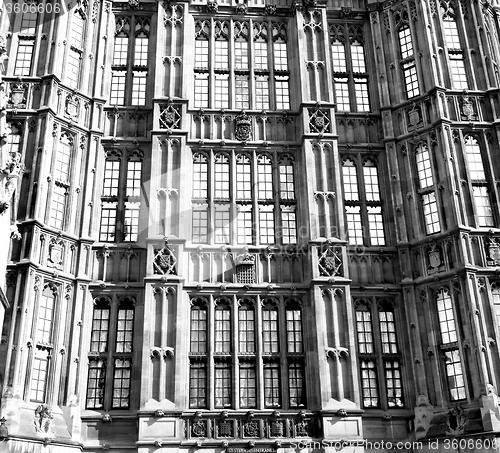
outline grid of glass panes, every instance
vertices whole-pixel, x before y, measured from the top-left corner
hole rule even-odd
[[[271,244],[275,243],[274,213],[272,207],[264,206],[260,208],[259,215],[259,236],[261,244]]]
[[[361,27],[347,26],[340,24],[333,24],[330,26],[331,42],[331,52],[333,65],[334,79],[334,88],[336,107],[337,111],[349,111],[366,112],[370,111],[369,93],[368,86],[368,77],[361,74],[366,74],[366,66],[364,50],[362,39],[363,33]],[[350,33],[348,39],[346,39],[346,32]],[[352,106],[351,99],[353,100]]]
[[[253,226],[252,216],[252,212],[248,210],[241,209],[237,216],[237,242],[241,244],[253,244],[253,231],[252,224]],[[249,207],[245,209],[250,209]]]
[[[100,409],[104,407],[105,384],[106,378],[106,360],[99,358],[90,358],[89,357],[87,390],[86,397],[86,407],[89,409]]]
[[[361,168],[362,172],[362,180],[358,180],[358,165],[359,159],[355,159],[348,157],[343,159],[342,171],[346,218],[348,238],[349,243],[353,245],[364,243],[365,239],[369,240],[370,245],[385,245],[385,235],[381,202],[378,173],[375,161],[370,158],[363,159]],[[367,222],[366,229],[363,226],[363,222]],[[366,215],[365,219],[362,215]]]
[[[20,30],[21,34],[36,34],[36,27],[38,19],[38,3],[35,1],[25,1],[21,7],[22,17]]]
[[[409,25],[405,24],[399,29],[398,34],[399,43],[402,62],[402,66],[404,81],[408,98],[416,97],[420,94],[419,90],[416,64],[415,62],[413,45],[411,31]]]
[[[332,52],[333,72],[347,72],[346,55],[344,43],[339,41],[333,41],[331,47]]]
[[[288,367],[288,380],[289,392],[290,396],[289,399],[289,403],[291,408],[297,407],[304,406],[303,401],[303,388],[304,384],[303,367],[301,363],[295,363],[291,362]]]
[[[482,159],[480,146],[479,145],[477,139],[469,135],[464,137],[465,149],[465,155],[466,157],[469,175],[471,180],[475,181],[480,180],[478,181],[486,180],[486,178]]]
[[[451,400],[453,401],[462,400],[466,398],[465,382],[459,350],[445,351],[445,366]]]
[[[257,405],[256,382],[256,372],[255,365],[252,363],[241,362],[239,368],[240,403],[239,404],[241,408],[255,408]]]
[[[359,244],[363,244],[363,228],[361,218],[361,206],[345,206],[347,224],[348,236],[348,240],[349,244],[354,245]]]
[[[229,307],[218,307],[215,311],[215,347],[214,351],[217,353],[229,353],[231,350],[231,311]]]
[[[192,353],[199,354],[197,353],[203,354],[207,352],[207,312],[205,308],[199,307],[194,307],[191,311],[191,325],[190,348],[190,352]]]
[[[147,80],[148,74],[148,50],[150,27],[150,19],[146,17],[133,17],[117,16],[115,20],[115,34],[110,95],[110,104],[119,105],[145,105],[146,101]]]
[[[68,141],[65,135],[61,139],[59,146],[56,152],[55,162],[54,169],[54,178],[59,181],[64,182],[69,182],[70,152],[71,149]]]
[[[491,285],[491,287],[492,299],[494,312],[493,315],[495,319],[495,323],[498,329],[500,329],[500,285],[497,281]]]
[[[99,240],[103,242],[108,242],[118,240],[126,242],[137,242],[139,231],[139,223],[141,203],[140,202],[142,173],[142,161],[137,159],[137,155],[132,153],[127,160],[121,160],[110,151],[104,165],[104,172],[103,191],[101,197],[102,204]],[[119,235],[115,230],[120,226]]]
[[[443,24],[446,43],[448,49],[454,49],[458,50],[461,49],[460,39],[457,24],[455,19],[448,15],[443,18]]]
[[[215,21],[211,24],[205,20],[196,20],[195,25],[195,58],[194,108],[227,108],[264,110],[275,109],[281,110],[290,108],[289,78],[287,58],[286,27],[284,23],[260,22],[253,20],[246,21]],[[254,83],[250,78],[250,66],[253,70]],[[232,35],[234,39],[230,40],[230,28],[234,29]],[[216,71],[212,75],[209,67]],[[251,45],[254,52],[248,52]],[[267,52],[271,46],[272,52]]]
[[[251,164],[249,156],[244,154],[238,154],[236,158],[236,181],[237,199],[242,200],[248,200],[252,199],[252,185]]]
[[[207,408],[207,379],[206,364],[202,362],[192,362],[190,366],[189,389],[190,387],[189,404],[190,408]]]
[[[116,353],[128,353],[132,352],[133,332],[134,312],[133,308],[119,308],[117,318],[116,343]]]
[[[71,18],[71,31],[69,39],[70,45],[68,56],[68,63],[66,66],[66,75],[68,83],[72,88],[76,88],[78,84],[79,76],[81,72],[81,65],[83,53],[84,33],[85,22],[81,11],[77,8]]]
[[[231,374],[232,368],[230,364],[226,363],[222,363],[218,362],[220,363],[215,363],[215,377],[214,382],[215,404],[215,408],[220,408],[231,407],[232,403],[232,393]]]
[[[112,75],[111,83],[110,104],[115,105],[125,105],[125,95],[126,71],[114,71]]]
[[[145,105],[146,101],[146,90],[147,76],[147,72],[133,71],[132,88],[132,96],[131,105]]]
[[[113,408],[128,408],[130,404],[131,372],[132,368],[132,358],[126,356],[131,354],[133,350],[133,331],[134,315],[133,300],[127,296],[119,301],[115,295],[114,299],[102,297],[94,299],[94,306],[89,356],[89,368],[87,386],[87,395],[86,408],[103,408],[107,405]],[[111,373],[112,377],[109,392],[106,391],[106,382],[105,377],[107,373]],[[112,343],[109,345],[110,329],[113,325],[117,327],[113,330]],[[116,311],[110,310],[114,304],[118,305]],[[109,393],[108,401],[106,404],[105,397]]]
[[[473,186],[472,191],[476,213],[477,218],[478,226],[494,226],[494,221],[492,208],[488,191],[488,187],[484,186]]]
[[[298,309],[286,309],[286,320],[287,342],[287,352],[299,353],[303,352],[302,347],[303,347],[302,338],[302,328],[301,311]]]
[[[114,360],[113,387],[112,408],[128,408],[130,404],[130,392],[131,380],[132,360],[127,358],[117,358]]]
[[[358,112],[366,112],[370,111],[370,107],[368,91],[368,84],[366,78],[354,78],[354,86],[356,103],[356,107]]]
[[[357,300],[355,313],[356,317],[357,345],[360,364],[361,383],[364,403],[365,407],[378,407],[382,404],[388,407],[403,407],[401,371],[399,362],[395,320],[391,302],[378,300],[371,303],[367,300]],[[385,393],[387,398],[382,401],[378,398]],[[384,383],[383,387],[377,388],[380,382]],[[379,310],[373,310],[375,306]]]
[[[193,243],[208,243],[208,214],[206,209],[193,209],[192,214],[192,239]]]
[[[93,313],[92,328],[91,339],[90,352],[106,352],[108,347],[109,319],[110,315],[110,311],[109,307],[95,307]]]
[[[285,393],[288,397],[288,407],[298,407],[304,404],[304,387],[302,334],[301,310],[296,301],[289,301],[282,320],[287,346],[285,354],[293,354],[293,361],[284,367],[280,366],[280,347],[278,307],[265,299],[255,306],[255,301],[245,298],[239,300],[235,311],[238,321],[233,332],[231,317],[233,304],[225,298],[215,299],[214,322],[207,322],[209,300],[202,297],[196,297],[191,300],[190,375],[190,408],[207,407],[206,392],[209,385],[207,371],[208,351],[214,351],[213,365],[215,371],[211,378],[215,392],[213,405],[217,408],[229,407],[236,403],[238,408],[257,407],[259,390],[264,394],[264,407],[281,407],[281,399],[284,391],[280,385],[282,373],[286,371],[288,386]],[[255,319],[261,319],[262,353],[264,357],[258,359],[256,344],[257,327]],[[232,401],[233,370],[239,381],[239,401]],[[257,372],[258,368],[256,360],[262,360],[263,380],[258,385]],[[233,341],[240,357],[234,365],[233,360]],[[258,307],[262,314],[257,316],[255,311]],[[206,328],[215,330],[212,336]],[[207,345],[209,341],[213,341],[212,346]],[[222,359],[221,354],[227,356]]]
[[[363,165],[363,170],[364,184],[366,200],[369,201],[380,201],[379,181],[378,176],[377,168],[372,160],[366,159]]]
[[[137,241],[139,232],[140,202],[125,202],[124,213],[123,238],[123,242],[133,242]]]
[[[374,351],[373,334],[371,318],[371,313],[367,310],[356,310],[356,321],[358,344],[358,352],[361,354],[372,354]]]
[[[49,226],[58,229],[63,229],[63,224],[65,208],[66,204],[67,188],[56,181],[53,187],[52,198],[50,206],[49,217]]]
[[[230,222],[230,214],[229,210],[216,209],[214,222],[215,228],[215,243],[220,244],[229,244],[230,240],[229,241],[230,236],[229,232]]]
[[[111,242],[115,240],[117,209],[117,202],[103,202],[101,212],[101,221],[100,226],[99,241],[104,242]]]
[[[126,192],[126,196],[133,197],[139,197],[140,195],[142,165],[142,161],[127,161]]]
[[[240,75],[236,74],[235,77],[235,109],[248,109],[250,104],[249,85],[248,75]]]
[[[240,353],[255,353],[255,315],[253,309],[243,306],[238,310],[239,322],[238,329],[239,335],[239,339],[238,344]]]
[[[214,192],[214,198],[223,199],[229,199],[229,188],[230,184],[229,175],[230,173],[229,158],[226,154],[220,153],[215,155],[214,162],[214,185],[215,183]]]
[[[292,206],[283,206],[281,214],[281,237],[283,244],[293,244],[297,242],[297,228],[296,215],[294,211],[295,208]]]
[[[382,348],[382,352],[385,354],[397,354],[398,352],[397,348],[396,333],[394,317],[394,313],[390,311],[379,311],[379,321],[381,338]]]
[[[68,59],[66,67],[66,77],[68,84],[71,88],[76,88],[78,84],[78,80],[81,70],[80,71],[81,58],[81,54],[75,50],[71,49],[68,55]]]
[[[264,404],[266,408],[276,408],[281,407],[281,400],[280,396],[281,392],[280,377],[280,368],[278,363],[268,362],[270,363],[264,363]]]
[[[377,245],[381,246],[385,245],[385,239],[384,224],[382,214],[382,208],[379,206],[367,206],[367,214],[369,231],[370,242],[372,246]]]
[[[384,369],[386,386],[387,398],[387,404],[389,408],[400,407],[404,406],[403,402],[403,398],[402,379],[401,375],[400,364],[398,360],[389,360],[385,359],[384,362]]]
[[[427,235],[431,234],[436,233],[440,231],[440,224],[438,212],[438,208],[436,199],[434,191],[430,193],[424,194],[422,196],[422,202],[424,218],[425,227]]]
[[[404,59],[412,57],[414,52],[413,47],[412,38],[410,28],[408,25],[401,27],[398,33],[400,49],[401,54],[401,58]]]
[[[38,343],[47,344],[51,344],[52,327],[53,319],[54,301],[54,297],[51,295],[42,294],[39,307],[37,324],[37,328],[35,340]]]
[[[263,76],[255,75],[255,108],[258,110],[269,110],[270,106],[269,79],[267,75],[261,75]]]
[[[432,166],[428,146],[425,144],[418,144],[416,151],[416,162],[419,184],[421,189],[425,189],[434,185],[434,181],[432,173]]]
[[[263,320],[262,325],[263,353],[279,353],[278,322],[278,313],[276,309],[268,308],[262,311],[262,316]]]
[[[468,83],[464,60],[462,54],[454,53],[449,53],[450,65],[450,72],[453,84],[453,88],[461,90],[468,90]]]
[[[363,45],[357,41],[353,41],[350,48],[351,54],[352,68],[354,73],[365,73],[366,69],[365,58]]]
[[[228,153],[215,153],[210,155],[212,162],[209,166],[209,154],[194,152],[193,157],[193,182],[192,239],[194,243],[201,243],[212,240],[216,243],[230,243],[235,240],[241,244],[254,244],[258,237],[259,244],[273,244],[279,241],[288,244],[297,243],[293,165],[292,159],[287,155],[274,155],[266,153],[259,153],[251,159],[251,155],[246,153],[238,153],[232,158]],[[215,201],[212,214],[208,214],[205,207],[210,198]],[[254,216],[252,199],[258,205],[258,215]],[[208,235],[210,220],[212,223],[213,233],[211,239]],[[273,166],[278,166],[278,174],[274,175]],[[209,185],[209,173],[213,181]],[[252,170],[255,165],[256,175]],[[274,196],[279,192],[279,198]]]
[[[343,181],[344,197],[345,201],[359,201],[359,197],[357,177],[357,171],[354,160],[348,159],[344,160],[342,168]]]
[[[420,95],[419,89],[417,71],[416,66],[414,61],[403,63],[403,72],[405,85],[408,98],[411,98]]]
[[[438,292],[436,301],[437,305],[437,311],[439,323],[442,344],[447,344],[457,342],[457,335],[455,317],[453,307],[452,300],[448,291],[444,289]]]
[[[45,402],[45,395],[49,362],[49,357],[48,359],[49,352],[46,350],[39,350],[37,349],[33,364],[31,371],[31,389],[30,401],[42,403]]]
[[[378,387],[376,365],[374,361],[370,360],[361,360],[360,365],[361,376],[362,386],[362,396],[363,406],[366,408],[378,407],[379,405]]]
[[[19,76],[29,76],[30,74],[32,57],[34,48],[34,41],[23,41],[19,43],[17,53],[14,71],[14,75]]]

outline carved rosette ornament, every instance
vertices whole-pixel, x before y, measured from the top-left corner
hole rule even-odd
[[[251,137],[252,133],[251,122],[251,118],[247,115],[245,111],[243,111],[238,115],[236,116],[235,121],[235,138],[245,144]]]

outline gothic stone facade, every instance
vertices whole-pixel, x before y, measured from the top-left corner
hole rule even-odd
[[[90,452],[281,453],[310,448],[327,452],[390,450],[378,442],[423,442],[403,445],[403,451],[445,449],[454,438],[463,451],[494,451],[500,430],[499,389],[500,295],[500,134],[499,21],[497,1],[437,0],[270,0],[113,1],[105,0],[25,0],[3,3],[0,27],[2,60],[0,214],[5,275],[0,320],[4,317],[0,348],[0,450],[16,452]]]

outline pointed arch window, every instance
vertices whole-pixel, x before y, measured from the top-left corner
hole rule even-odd
[[[446,9],[444,2],[441,6],[443,31],[444,31],[444,39],[447,50],[449,61],[450,78],[454,89],[461,90],[465,90],[469,89],[467,74],[465,64],[464,54],[462,46],[457,23],[456,14],[451,4],[446,4]]]
[[[336,102],[336,107],[338,111],[359,112],[366,112],[370,111],[370,103],[368,85],[368,76],[364,48],[364,41],[362,28],[358,26],[341,24],[331,24],[330,29],[331,51],[334,75],[334,90]]]
[[[130,398],[132,373],[135,312],[135,298],[127,295],[113,295],[112,297],[104,296],[97,296],[94,300],[94,309],[93,313],[90,348],[88,355],[89,362],[86,401],[86,409],[129,409],[131,402]]]
[[[77,88],[79,84],[79,80],[81,72],[81,64],[83,60],[86,19],[86,13],[80,8],[76,8],[71,16],[70,34],[68,39],[69,43],[69,48],[68,57],[66,68],[66,80],[70,88]]]
[[[194,89],[194,108],[280,110],[290,109],[289,74],[287,59],[287,40],[286,27],[284,23],[249,21],[219,21],[197,20],[195,24]],[[248,51],[252,48],[253,52]]]
[[[360,156],[344,156],[342,163],[342,174],[348,238],[350,245],[385,245],[385,236],[378,171],[375,158]]]
[[[285,299],[267,298],[258,303],[254,297],[240,296],[212,298],[197,296],[191,297],[190,376],[190,408],[234,408],[239,409],[260,408],[286,408],[305,407],[305,386],[304,365],[305,357],[301,316],[302,312],[300,300],[295,298]],[[208,398],[208,388],[213,388],[212,399]],[[261,354],[257,350],[257,344],[262,344],[263,348]],[[280,338],[279,331],[284,331],[284,336]],[[237,322],[233,323],[233,315]],[[213,302],[212,309],[208,308]]]
[[[110,101],[111,105],[145,105],[147,89],[149,41],[151,24],[150,18],[139,16],[117,16],[115,22],[115,32],[114,49],[112,61]]]
[[[109,150],[106,154],[104,169],[103,191],[101,197],[101,220],[99,238],[100,242],[137,242],[139,233],[139,221],[141,205],[142,163],[143,153],[137,149],[127,153],[127,159],[123,161],[121,151]]]
[[[363,407],[368,408],[395,408],[404,406],[402,382],[400,352],[396,332],[396,323],[393,302],[389,300],[374,298],[370,299],[357,299],[354,304],[356,319],[357,343],[361,380]]]

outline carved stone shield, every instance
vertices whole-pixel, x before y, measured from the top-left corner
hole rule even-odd
[[[243,111],[240,115],[236,116],[235,121],[235,138],[240,141],[244,142],[248,141],[251,137],[252,133],[251,126],[251,120],[249,116]]]
[[[10,100],[13,105],[18,105],[24,103],[24,90],[15,90],[11,92]]]

